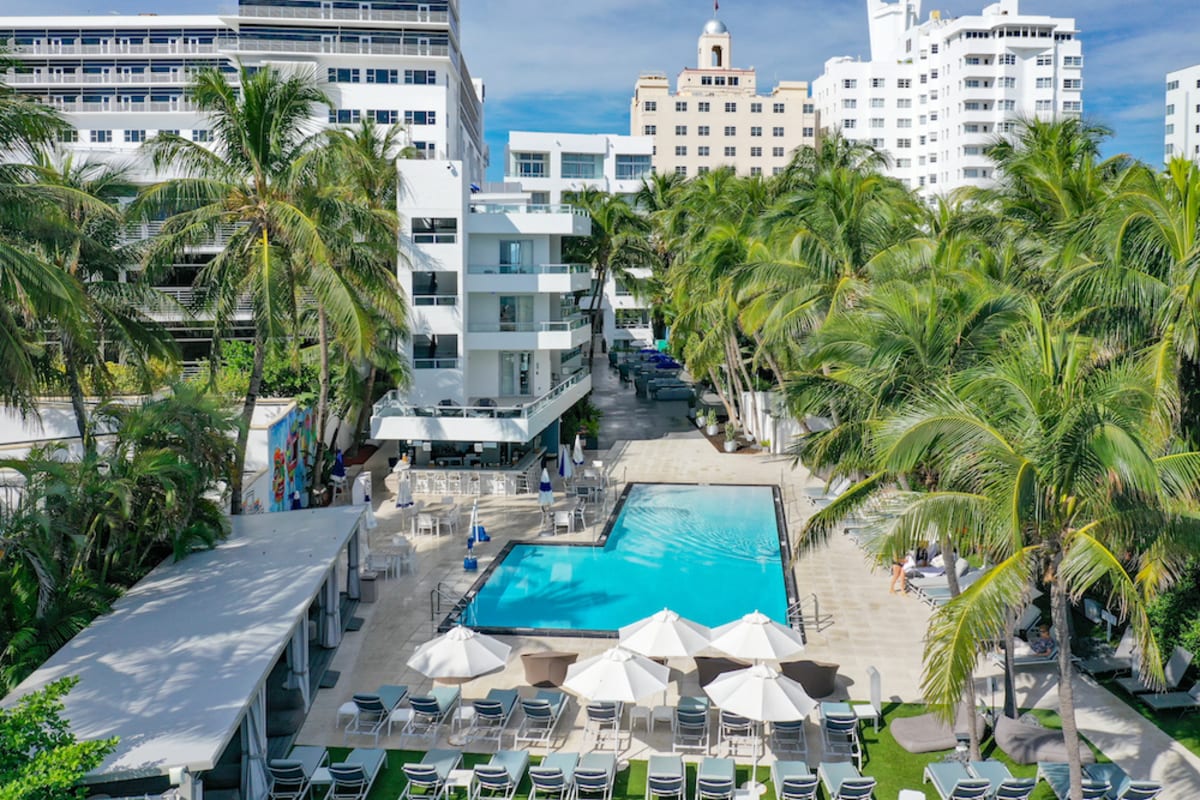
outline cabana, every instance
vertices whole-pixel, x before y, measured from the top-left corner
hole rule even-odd
[[[213,550],[193,553],[179,562],[165,561],[115,603],[113,609],[76,636],[3,700],[4,707],[62,677],[79,676],[79,685],[65,698],[65,715],[79,739],[119,737],[117,749],[85,779],[91,791],[116,797],[160,792],[178,784],[181,797],[219,796],[217,774],[224,769],[224,788],[239,787],[242,800],[264,800],[268,787],[268,677],[285,675],[282,688],[302,698],[301,716],[308,710],[316,682],[309,670],[309,638],[318,648],[335,649],[341,641],[343,589],[348,600],[358,600],[359,525],[365,506],[234,517],[231,537]]]

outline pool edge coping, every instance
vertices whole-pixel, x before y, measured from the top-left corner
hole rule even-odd
[[[590,542],[561,542],[521,539],[510,540],[498,551],[493,559],[458,600],[438,625],[436,633],[443,633],[460,624],[487,635],[565,637],[592,639],[615,639],[619,637],[619,630],[593,629],[531,628],[504,626],[487,626],[469,625],[461,620],[462,614],[515,547],[519,545],[531,545],[555,547],[601,547],[605,545],[631,491],[636,486],[722,486],[746,488],[770,488],[772,493],[786,600],[785,613],[790,619],[792,609],[797,607],[800,599],[793,569],[791,548],[781,487],[777,484],[755,484],[654,481],[634,481],[626,484],[596,541]],[[801,616],[798,630],[803,640],[807,643],[807,631]]]

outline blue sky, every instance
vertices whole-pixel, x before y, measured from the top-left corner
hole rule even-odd
[[[711,2],[701,0],[462,0],[464,51],[472,73],[487,83],[486,123],[492,155],[491,179],[501,178],[508,130],[629,133],[629,99],[640,72],[664,71],[672,76],[694,62],[696,38],[712,11]],[[1022,0],[1022,12],[1076,18],[1084,43],[1085,111],[1090,118],[1116,131],[1105,153],[1128,153],[1153,163],[1161,162],[1165,73],[1200,61],[1200,3],[1195,0],[1157,0],[1132,4],[1126,0]],[[858,0],[723,0],[720,15],[732,31],[734,65],[759,68],[759,85],[769,89],[776,79],[813,80],[830,56],[869,56],[865,2]],[[40,7],[54,13],[209,13],[234,7],[232,0],[51,0]],[[924,14],[936,7],[953,16],[979,12],[986,0],[926,0]],[[0,0],[0,13],[22,13],[17,0]]]

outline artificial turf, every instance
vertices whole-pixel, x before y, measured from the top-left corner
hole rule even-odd
[[[1194,754],[1200,757],[1200,715],[1186,711],[1169,711],[1157,712],[1145,705],[1116,685],[1112,677],[1100,681],[1102,685],[1136,711],[1149,722],[1162,730]]]

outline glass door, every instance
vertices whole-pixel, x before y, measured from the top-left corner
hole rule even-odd
[[[533,263],[533,244],[531,240],[526,241],[516,240],[500,240],[500,256],[501,274],[529,273]]]
[[[532,352],[500,352],[500,395],[504,397],[530,396],[532,392]]]
[[[506,332],[532,331],[533,327],[533,297],[529,295],[518,295],[516,296],[500,296],[499,301],[500,312],[499,325],[499,331]]]

